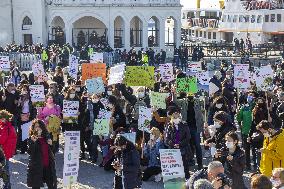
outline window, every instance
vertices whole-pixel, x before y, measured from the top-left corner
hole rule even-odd
[[[275,14],[271,14],[271,19],[270,20],[271,22],[275,22]]]
[[[227,21],[228,22],[230,23],[231,21],[231,16],[229,15],[228,14]]]
[[[216,32],[213,32],[213,39],[216,39]]]
[[[188,31],[188,35],[191,36],[192,32],[193,31],[189,29]]]
[[[206,31],[204,31],[204,38],[206,38]]]
[[[211,39],[211,32],[208,32],[208,39]]]
[[[262,15],[258,15],[257,19],[257,23],[262,23]]]
[[[22,30],[30,30],[32,27],[32,23],[31,19],[27,16],[23,19],[22,26]]]
[[[251,15],[251,23],[255,23],[256,16],[255,15]]]
[[[269,22],[269,15],[265,15],[265,22]]]
[[[246,21],[244,22],[249,22],[250,16],[249,15],[245,15],[244,20]]]
[[[202,31],[200,31],[199,36],[202,37],[203,35],[202,36]]]
[[[281,14],[277,14],[277,22],[281,22]]]

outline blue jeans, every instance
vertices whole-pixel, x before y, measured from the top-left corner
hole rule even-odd
[[[6,160],[6,163],[4,167],[6,170],[8,174],[8,182],[5,184],[4,189],[11,189],[10,177],[9,166],[9,160]]]
[[[201,168],[203,166],[202,157],[202,151],[200,143],[201,143],[200,135],[201,134],[197,132],[196,129],[190,129],[191,139],[190,138],[191,142],[190,140],[192,150],[194,153],[194,149],[195,150],[197,162],[199,168]]]

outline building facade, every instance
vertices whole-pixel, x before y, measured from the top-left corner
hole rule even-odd
[[[179,46],[181,42],[180,38],[181,32],[181,7],[180,0],[23,0],[0,0],[0,45],[4,45],[13,41],[17,44],[34,43],[41,43],[46,44],[54,42],[61,44],[68,43],[80,48],[83,44],[94,45],[106,42],[113,48],[150,47],[161,49],[174,45]]]

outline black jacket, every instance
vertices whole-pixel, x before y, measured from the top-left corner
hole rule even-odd
[[[42,162],[42,155],[40,143],[38,140],[34,143],[30,138],[28,141],[28,146],[29,160],[27,174],[27,185],[30,187],[43,187],[44,182],[48,182],[53,183],[54,189],[57,188],[57,181],[55,165],[55,160],[50,145],[48,150],[49,154],[49,164],[47,178],[45,178],[49,181],[44,181],[43,178],[43,172],[44,168]]]
[[[5,109],[10,112],[10,113],[15,115],[15,114],[19,113],[17,108],[17,104],[15,104],[15,100],[18,100],[19,98],[19,94],[16,92],[15,94],[9,93],[6,89],[5,92],[1,91],[0,92],[0,109]],[[2,100],[3,96],[7,96],[6,97],[5,101]]]

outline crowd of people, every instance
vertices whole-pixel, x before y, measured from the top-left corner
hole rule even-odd
[[[152,62],[154,53],[152,49],[141,49],[138,53],[132,48],[129,58],[129,65],[143,66],[137,62],[143,61],[143,54],[149,54],[149,60],[145,66],[155,66],[155,88],[126,86],[125,84],[105,85],[105,92],[90,95],[79,73],[77,80],[64,76],[63,67],[67,64],[61,61],[67,60],[71,51],[71,46],[65,45],[66,52],[61,54],[65,58],[59,58],[60,52],[49,57],[42,56],[43,63],[52,57],[60,59],[48,81],[38,81],[32,72],[28,75],[19,71],[15,64],[9,82],[0,90],[0,176],[5,189],[11,189],[9,159],[18,153],[30,155],[27,172],[27,185],[35,189],[42,187],[46,183],[49,189],[57,188],[55,157],[60,147],[58,136],[67,131],[80,131],[81,147],[80,159],[89,161],[94,164],[98,163],[105,171],[115,171],[113,189],[137,189],[142,187],[142,182],[152,181],[161,182],[162,174],[159,149],[179,149],[181,153],[187,189],[221,188],[244,189],[248,187],[245,183],[243,178],[245,170],[257,173],[251,179],[251,189],[284,189],[284,135],[283,127],[284,113],[284,90],[283,86],[284,78],[284,62],[274,68],[273,86],[270,91],[261,91],[252,85],[249,90],[240,92],[234,88],[232,71],[236,60],[231,63],[223,62],[220,71],[216,71],[210,81],[218,87],[218,91],[210,96],[202,96],[176,91],[175,79],[170,82],[162,82],[158,65]],[[102,108],[111,112],[110,127],[113,131],[106,137],[93,135],[94,122]],[[79,114],[77,123],[62,123],[63,100],[79,101]],[[139,108],[143,106],[152,109],[152,119],[150,123],[150,134],[138,130]],[[45,89],[45,102],[43,107],[36,107],[31,100],[29,85],[43,85]],[[152,107],[150,101],[150,91],[171,94],[165,99],[166,109]],[[21,125],[32,121],[28,139],[22,140]],[[27,48],[12,45],[8,48],[44,53],[42,47]],[[174,78],[183,78],[187,76],[180,67],[174,67]],[[57,130],[52,132],[46,130],[52,119],[58,122],[59,126]],[[130,142],[122,134],[131,132],[137,132],[135,143]],[[80,55],[84,61],[89,59],[88,50],[83,48]],[[189,53],[177,49],[175,55],[186,57]],[[185,60],[175,57],[175,65],[180,66],[179,61],[184,64]],[[165,63],[165,53],[162,49],[160,64]],[[204,158],[211,162],[206,166]],[[52,52],[59,48],[54,46]]]

